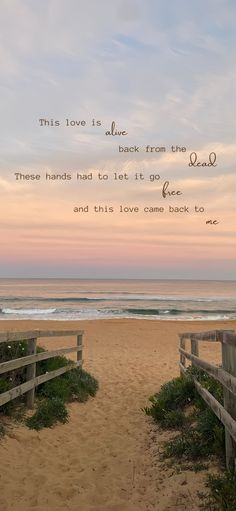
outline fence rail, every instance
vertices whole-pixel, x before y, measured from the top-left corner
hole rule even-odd
[[[213,331],[196,333],[192,332],[188,332],[179,334],[180,346],[179,348],[180,358],[179,366],[181,375],[185,376],[187,371],[186,364],[187,359],[195,366],[203,370],[216,380],[222,384],[224,395],[224,406],[216,400],[214,396],[200,384],[195,376],[194,383],[197,391],[223,424],[225,428],[226,462],[227,468],[235,468],[236,456],[236,333],[232,330],[217,330]],[[217,342],[221,343],[222,353],[222,361],[221,366],[217,366],[199,358],[199,341],[212,342]],[[190,341],[191,354],[186,348],[186,341]]]
[[[0,375],[20,368],[27,367],[26,374],[26,382],[5,392],[0,394],[0,406],[26,393],[27,407],[33,409],[35,396],[35,388],[39,385],[56,377],[76,367],[82,367],[83,331],[73,330],[44,330],[46,331],[37,330],[24,332],[4,332],[0,333],[0,343],[10,342],[27,341],[27,355],[20,358],[7,361],[0,363]],[[36,366],[37,362],[48,359],[67,354],[72,352],[77,352],[77,358],[76,364],[70,363],[58,369],[51,371],[36,377]],[[77,345],[44,352],[37,353],[37,340],[41,338],[75,336],[77,337]]]

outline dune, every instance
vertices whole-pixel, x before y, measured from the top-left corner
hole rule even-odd
[[[236,322],[231,321],[215,322],[209,321],[195,322],[139,320],[127,319],[71,322],[43,321],[1,321],[0,330],[55,329],[79,328],[85,330],[84,349],[84,367],[98,379],[100,387],[96,397],[83,404],[72,403],[69,407],[70,417],[69,423],[39,432],[28,430],[24,425],[12,424],[7,435],[0,441],[1,473],[0,508],[4,511],[122,511],[180,511],[189,509],[195,511],[200,509],[199,492],[205,491],[204,483],[206,471],[195,473],[188,470],[177,470],[162,461],[159,454],[165,436],[142,411],[150,395],[158,391],[161,385],[179,374],[178,363],[178,332],[198,331],[229,328],[236,329]],[[204,343],[201,347],[205,359],[219,361],[220,346],[212,343]],[[42,343],[48,348],[70,345],[72,338],[51,338]]]

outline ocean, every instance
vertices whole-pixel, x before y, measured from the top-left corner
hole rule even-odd
[[[0,279],[0,320],[13,319],[85,320],[120,318],[139,318],[163,320],[213,320],[236,319],[236,281],[205,281],[183,280],[114,280],[52,279]]]

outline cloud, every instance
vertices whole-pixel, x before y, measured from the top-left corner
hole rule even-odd
[[[200,0],[195,4],[182,0],[171,5],[171,9],[163,2],[152,0],[146,4],[140,0],[88,1],[43,0],[39,1],[2,0],[0,25],[2,40],[0,48],[1,65],[1,119],[3,135],[0,144],[2,163],[0,169],[0,186],[5,195],[1,204],[1,214],[5,225],[3,241],[18,255],[36,258],[35,247],[44,247],[51,253],[50,235],[60,246],[67,240],[73,247],[73,237],[79,232],[84,253],[99,246],[99,260],[108,263],[109,256],[116,261],[116,249],[123,243],[128,243],[131,259],[136,253],[138,245],[143,253],[143,265],[155,259],[150,250],[151,244],[165,254],[168,247],[177,248],[180,259],[181,243],[187,255],[192,243],[206,244],[212,257],[216,246],[226,240],[227,250],[225,254],[220,250],[222,261],[231,258],[234,235],[235,209],[234,203],[236,147],[234,137],[235,130],[236,74],[232,67],[235,57],[234,29],[236,18],[236,6],[229,0]],[[192,215],[188,221],[177,217],[159,217],[141,214],[137,217],[115,215],[95,217],[92,213],[85,217],[73,217],[73,206],[79,204],[130,204],[159,203],[160,183],[169,179],[172,187],[183,189],[183,197],[174,199],[175,203],[202,201],[210,214],[219,214],[222,221],[215,231],[206,231],[204,222]],[[30,173],[91,172],[96,175],[98,171],[109,174],[108,183],[59,182],[16,182],[14,176],[17,171]],[[206,159],[211,150],[217,153],[217,168],[188,168],[190,151],[197,151],[199,159]],[[167,152],[148,154],[141,152],[136,155],[119,153],[118,144],[130,146],[166,146]],[[113,120],[129,133],[124,139],[106,138],[103,133]],[[142,184],[133,181],[134,172],[143,172],[147,178],[151,173],[160,173],[161,182],[151,183],[146,178]],[[87,127],[65,127],[64,122],[67,117],[71,119],[86,119]],[[39,118],[60,120],[61,127],[39,127]],[[109,178],[114,172],[129,173],[130,181],[124,184]],[[171,145],[186,146],[186,153],[170,152]],[[25,248],[15,244],[19,231],[26,244]],[[102,120],[102,127],[93,128],[90,122],[93,118]],[[9,241],[8,227],[17,234]],[[75,259],[79,241],[74,245]],[[109,240],[113,249],[109,253]],[[198,264],[195,256],[193,265]]]

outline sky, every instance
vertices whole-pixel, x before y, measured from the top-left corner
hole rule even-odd
[[[236,279],[236,180],[235,167],[236,145],[236,73],[235,69],[236,45],[236,6],[234,0],[181,0],[174,2],[158,0],[86,0],[2,0],[0,8],[0,85],[1,89],[0,184],[1,245],[0,258],[0,277],[169,278],[204,279]],[[197,162],[209,162],[209,153],[216,153],[216,166],[189,167],[190,155],[197,152]],[[162,187],[167,180],[171,191],[181,191],[181,195],[162,197]],[[128,132],[125,136],[105,136],[114,120],[118,131]],[[71,180],[46,180],[46,175],[71,175]],[[166,148],[165,152],[148,153],[144,150],[147,145]],[[39,180],[16,179],[16,174],[39,175]],[[144,207],[164,207],[164,213],[144,212]],[[139,152],[119,152],[119,145],[123,147],[140,147]],[[66,126],[66,120],[86,121],[86,125]],[[94,206],[113,208],[113,212],[94,212]],[[40,126],[39,119],[53,120],[53,126]],[[180,208],[186,206],[190,212],[169,212],[169,208]],[[187,148],[185,152],[172,152],[171,145]],[[77,179],[77,174],[92,175],[92,180]],[[128,176],[127,180],[114,180],[115,173]],[[142,180],[134,180],[135,173],[144,175]],[[98,180],[98,173],[109,176],[104,180]],[[131,209],[120,214],[120,205]],[[161,176],[154,181],[149,180],[151,175]],[[75,212],[75,208],[85,208],[84,212]],[[195,206],[205,209],[197,214]],[[93,118],[101,124],[92,126]]]

